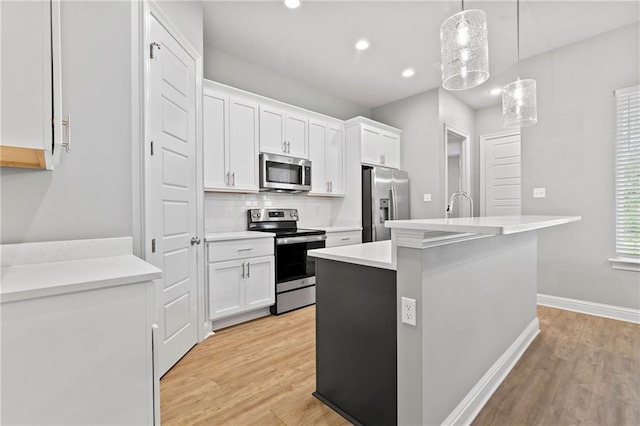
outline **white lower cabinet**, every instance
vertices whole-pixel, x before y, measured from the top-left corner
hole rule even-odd
[[[268,239],[252,240],[230,241],[213,242],[208,244],[209,257],[208,272],[209,309],[209,320],[216,320],[270,306],[275,303],[275,263],[273,253],[273,239]]]

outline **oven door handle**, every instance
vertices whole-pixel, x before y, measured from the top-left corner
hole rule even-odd
[[[280,238],[276,238],[276,245],[284,245],[300,243],[311,242],[323,241],[327,239],[327,235],[311,235],[309,236],[286,237]]]

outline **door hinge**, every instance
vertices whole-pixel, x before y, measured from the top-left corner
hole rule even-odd
[[[151,245],[151,249],[152,253],[155,253],[156,251],[156,239],[152,239]]]
[[[159,50],[161,49],[161,45],[155,42],[151,42],[153,43],[150,43],[150,58],[152,59],[156,58],[154,56],[154,47],[155,47]]]
[[[150,155],[153,156],[154,154],[154,143],[152,140],[150,143]]]

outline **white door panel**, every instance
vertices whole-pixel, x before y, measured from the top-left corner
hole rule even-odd
[[[264,152],[276,154],[285,154],[284,143],[284,114],[280,111],[262,106],[260,108],[260,152]]]
[[[213,320],[244,311],[244,259],[231,261],[213,263],[209,265],[209,305],[210,319]]]
[[[148,98],[150,114],[148,126],[150,138],[154,144],[154,152],[151,157],[150,206],[150,238],[155,239],[155,252],[151,256],[152,263],[163,270],[163,277],[157,284],[158,322],[161,341],[159,345],[159,368],[161,376],[197,342],[197,271],[196,246],[191,245],[190,240],[196,233],[197,214],[196,207],[196,124],[195,61],[157,20],[151,15],[150,40],[161,47],[154,49],[154,58],[149,60]]]
[[[482,213],[487,216],[508,215],[521,215],[521,168],[520,145],[520,135],[508,135],[510,136],[495,137],[484,139],[482,158],[484,162],[482,166],[484,187],[481,191],[484,195],[482,202]]]
[[[288,142],[287,154],[295,157],[304,158],[308,158],[307,149],[307,130],[308,122],[307,118],[302,116],[288,115],[286,121],[285,132],[287,144]]]
[[[330,126],[327,139],[327,151],[326,156],[327,160],[326,169],[326,179],[331,182],[331,193],[337,195],[344,194],[345,190],[344,177],[344,131],[341,127],[335,126]]]
[[[326,140],[327,136],[327,127],[324,123],[313,121],[309,121],[309,158],[312,162],[312,191],[318,193],[326,193],[328,190],[328,179],[325,175]]]
[[[206,94],[203,98],[203,127],[204,149],[204,186],[205,188],[226,189],[228,181],[226,173],[229,167],[229,161],[225,143],[228,137],[227,119],[229,98],[225,96],[220,96],[213,94]]]
[[[239,98],[231,97],[229,105],[230,110],[229,113],[229,153],[230,151],[229,171],[233,173],[232,178],[233,188],[241,190],[258,190],[258,177],[256,173],[257,168],[259,127],[259,104]]]
[[[271,305],[275,303],[275,288],[274,284],[275,276],[275,264],[273,255],[268,257],[247,259],[245,265],[246,265],[245,284],[245,309],[251,309]]]

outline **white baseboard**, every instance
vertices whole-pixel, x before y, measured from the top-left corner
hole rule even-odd
[[[484,375],[452,412],[444,421],[442,425],[469,425],[474,419],[507,376],[525,351],[530,345],[539,333],[539,322],[537,316],[524,330],[512,344]]]
[[[537,303],[541,305],[565,310],[617,320],[640,324],[640,310],[579,300],[542,294],[537,294]]]
[[[233,316],[226,318],[212,321],[212,330],[215,331],[228,327],[252,320],[271,315],[269,307],[243,313]]]

